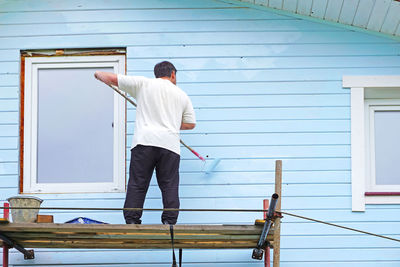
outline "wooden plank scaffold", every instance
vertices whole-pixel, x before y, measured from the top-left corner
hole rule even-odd
[[[23,253],[26,259],[34,259],[34,252],[24,248],[75,248],[98,249],[166,249],[171,248],[171,234],[169,225],[123,224],[78,224],[56,223],[9,223],[0,225],[0,237],[3,247],[3,267],[8,267],[9,248],[13,247]],[[279,267],[280,239],[280,221],[279,214],[273,217],[274,224],[265,235],[265,240],[262,240],[262,234],[264,230],[264,224],[246,225],[174,225],[173,229],[174,247],[181,249],[247,249],[256,248],[261,239],[264,243],[262,247],[266,254],[264,265],[270,267],[269,247],[273,248],[273,267]],[[282,161],[276,161],[275,176],[275,194],[281,195]],[[4,211],[5,217],[8,216],[8,210],[5,206]],[[276,205],[280,211],[280,196]]]

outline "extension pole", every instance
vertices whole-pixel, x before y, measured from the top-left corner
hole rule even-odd
[[[133,101],[130,99],[119,90],[119,88],[113,85],[109,85],[113,90],[123,97],[130,103],[134,106],[137,107],[137,104]],[[200,160],[205,161],[205,159],[197,152],[189,146],[186,144],[180,139],[180,143],[184,146],[200,159]]]

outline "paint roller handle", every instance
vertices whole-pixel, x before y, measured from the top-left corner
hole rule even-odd
[[[185,144],[181,139],[180,142],[180,143],[186,147],[188,149],[201,160],[204,161],[206,160],[197,152],[189,146]]]
[[[118,89],[119,88],[115,86],[110,84],[109,86],[117,93],[123,97],[130,103],[134,106],[137,107],[136,103],[130,99]]]
[[[130,103],[136,107],[137,106],[135,102],[134,102],[130,99],[118,89],[119,88],[113,85],[109,85],[113,90],[123,97]],[[180,143],[186,147],[188,149],[195,155],[200,159],[203,161],[205,161],[205,160],[202,156],[189,146],[185,144],[181,139],[180,142]]]

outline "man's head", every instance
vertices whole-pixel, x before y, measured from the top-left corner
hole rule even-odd
[[[173,83],[176,84],[176,73],[177,71],[173,64],[167,61],[163,61],[155,65],[154,69],[154,73],[156,78],[164,78],[169,80]]]

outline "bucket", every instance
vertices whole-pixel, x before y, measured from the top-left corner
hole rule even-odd
[[[12,219],[13,223],[32,223],[36,222],[37,217],[39,210],[40,209],[11,209],[11,211]],[[6,200],[10,203],[11,208],[16,207],[32,207],[39,208],[41,203],[43,202],[43,200],[39,198],[30,196],[14,196],[16,197],[11,197]]]

